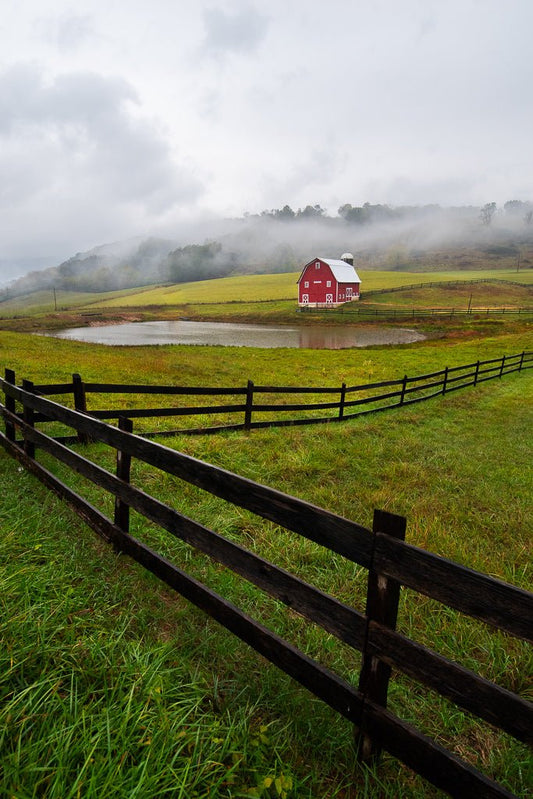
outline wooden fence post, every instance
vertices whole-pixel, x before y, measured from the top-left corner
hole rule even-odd
[[[343,382],[341,388],[339,408],[339,419],[343,419],[344,413],[344,408],[346,392],[346,383]]]
[[[72,374],[74,406],[76,411],[83,413],[87,413],[86,400],[85,387],[81,377],[79,374]],[[80,444],[88,444],[88,438],[86,434],[78,432],[78,440]]]
[[[444,375],[442,392],[443,396],[446,393],[448,376],[448,367],[446,367],[444,371]]]
[[[250,430],[251,426],[252,412],[253,406],[254,384],[251,380],[248,380],[247,386],[246,401],[245,413],[244,426],[246,430]]]
[[[480,365],[480,361],[478,360],[476,364],[476,368],[474,378],[474,386],[476,386],[478,381],[479,371]]]
[[[118,497],[115,497],[115,505],[114,522],[124,532],[129,533],[129,523],[130,509],[128,505]],[[117,449],[116,468],[116,476],[121,480],[128,483],[130,482],[131,464],[131,455]],[[118,426],[121,431],[131,433],[133,429],[133,425],[132,420],[121,415],[118,420]]]
[[[402,381],[402,386],[400,400],[400,405],[403,405],[404,403],[406,388],[408,377],[409,376],[405,375]]]
[[[34,411],[24,404],[23,409],[23,418],[25,423],[34,428]],[[24,433],[24,450],[29,457],[34,458],[35,456],[35,444],[26,437]],[[22,383],[22,389],[29,393],[34,393],[34,385],[32,381],[24,379]]]
[[[521,371],[522,369],[523,364],[524,360],[525,352],[524,350],[521,354],[520,359],[519,368],[518,366],[518,371]],[[7,371],[6,369],[6,373],[7,375]],[[7,381],[7,376],[6,379]]]
[[[14,423],[6,419],[5,428],[6,438],[10,441],[15,442],[16,438],[16,431]],[[14,414],[16,413],[16,404],[14,399],[6,394],[5,395],[5,409]],[[12,369],[5,368],[5,382],[15,385],[16,380],[15,373]]]
[[[503,372],[504,368],[506,359],[506,355],[505,354],[502,358],[501,366],[500,369],[499,376],[501,379]]]
[[[363,652],[363,659],[359,682],[359,691],[364,695],[362,721],[358,733],[358,759],[363,762],[379,757],[381,744],[366,734],[365,727],[365,698],[386,709],[389,679],[391,672],[390,666],[368,652],[370,633],[370,623],[374,621],[393,630],[396,626],[401,584],[399,582],[376,571],[373,567],[377,533],[383,533],[401,540],[405,540],[406,518],[385,511],[374,510],[373,529],[374,536],[372,561],[368,576],[366,611],[367,627]]]

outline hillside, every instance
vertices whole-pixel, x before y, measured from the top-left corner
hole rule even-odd
[[[265,212],[261,215],[208,223],[199,231],[191,231],[190,240],[152,237],[115,242],[78,253],[57,266],[30,273],[0,289],[0,300],[41,290],[88,292],[105,292],[162,283],[179,284],[230,276],[297,272],[311,258],[319,254],[338,257],[341,252],[352,251],[358,269],[406,271],[414,272],[487,269],[528,270],[533,268],[533,225],[515,213],[503,211],[484,225],[480,219],[480,208],[445,209],[437,207],[392,209],[387,206],[371,206],[355,209],[351,206],[342,206],[337,217],[329,217],[317,205],[313,214],[285,217],[282,212]],[[365,211],[360,215],[352,215],[355,210]]]
[[[45,290],[0,301],[0,329],[38,332],[115,323],[166,320],[180,320],[285,325],[351,325],[401,322],[409,314],[409,327],[421,327],[426,335],[478,335],[495,324],[509,326],[527,324],[533,310],[533,270],[515,271],[502,269],[440,272],[360,271],[363,289],[360,301],[333,310],[302,314],[297,307],[297,272],[272,275],[246,275],[180,284],[152,286],[103,293]],[[467,312],[473,314],[468,323],[463,315]]]

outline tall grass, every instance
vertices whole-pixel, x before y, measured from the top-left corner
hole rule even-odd
[[[439,795],[390,757],[372,772],[354,766],[351,727],[224,631],[127,561],[106,549],[60,502],[0,453],[3,498],[0,504],[2,635],[0,750],[4,767],[0,780],[0,796],[168,796],[407,797]],[[205,438],[177,437],[171,446],[310,501],[370,526],[374,506],[408,516],[408,541],[525,588],[531,587],[531,539],[530,487],[533,481],[530,445],[532,372],[523,372],[417,406],[334,426],[257,431]],[[175,347],[115,349],[1,333],[1,361],[37,382],[66,380],[73,370],[92,380],[241,384],[246,376],[263,383],[337,384],[378,380],[533,348],[533,333],[525,331],[469,341],[434,341],[414,346],[353,351],[257,351]],[[364,604],[364,573],[353,564],[146,466],[134,462],[133,481],[171,505],[357,607]],[[522,695],[531,696],[532,653],[527,647],[407,590],[402,599],[398,627],[407,634]],[[530,757],[522,747],[405,679],[393,680],[390,707],[520,794],[528,788]],[[359,656],[297,617],[133,514],[133,531],[350,681],[357,681]],[[63,469],[63,478],[111,514],[112,501]],[[90,445],[90,456],[113,470],[113,455],[105,446]]]
[[[2,506],[1,628],[0,705],[0,795],[22,797],[180,796],[184,797],[285,796],[289,797],[346,796],[351,784],[359,784],[362,795],[372,795],[381,778],[363,769],[353,775],[349,729],[283,678],[180,599],[161,589],[151,578],[105,548],[69,512],[28,475],[13,468],[13,463],[1,456],[0,471],[8,499]],[[329,738],[328,750],[318,755],[316,711],[320,730]],[[335,748],[342,745],[346,751],[340,759]],[[383,795],[398,795],[393,788]]]
[[[0,657],[0,796],[12,797],[194,797],[428,797],[440,794],[391,758],[372,771],[355,766],[351,726],[124,557],[114,555],[70,511],[0,451],[1,638]],[[258,431],[203,438],[178,437],[166,444],[369,525],[375,506],[408,516],[408,541],[527,589],[531,588],[531,488],[533,476],[530,442],[533,373],[529,371],[401,410],[338,425]],[[533,349],[533,329],[527,323],[473,322],[448,337],[405,346],[335,351],[242,349],[180,346],[115,348],[0,331],[0,363],[35,382],[65,382],[77,371],[85,380],[193,385],[243,386],[248,378],[262,385],[352,385],[402,377]],[[133,463],[133,481],[162,500],[361,609],[364,603],[364,572],[336,556],[144,465]],[[531,697],[531,649],[410,591],[403,592],[398,625],[403,632],[526,697]],[[526,749],[405,679],[393,679],[390,706],[521,795],[533,781]],[[282,608],[133,514],[133,531],[352,682],[357,682],[359,656]],[[88,493],[94,503],[112,513],[112,499],[60,469],[65,481]],[[92,445],[85,451],[112,470],[115,456],[104,446]],[[395,273],[410,283],[422,277]]]

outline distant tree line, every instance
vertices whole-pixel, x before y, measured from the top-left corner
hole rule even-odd
[[[422,218],[446,213],[451,209],[443,208],[437,204],[430,204],[419,206],[399,206],[393,207],[386,204],[373,204],[366,202],[361,206],[357,206],[347,203],[338,208],[336,217],[329,216],[326,210],[317,204],[313,206],[309,205],[294,211],[288,204],[279,209],[262,210],[259,214],[244,214],[248,218],[268,218],[287,222],[302,220],[316,219],[333,220],[337,218],[350,224],[359,225],[401,220],[408,218]],[[503,209],[506,215],[516,218],[520,215],[525,225],[531,225],[533,221],[533,203],[526,201],[513,200],[505,203]],[[479,211],[479,218],[483,226],[489,226],[498,210],[495,201],[485,204]],[[470,213],[473,208],[464,206],[453,209],[458,215]]]
[[[288,204],[256,214],[245,213],[244,218],[231,220],[233,233],[222,241],[215,240],[178,246],[176,241],[153,237],[142,240],[136,245],[127,242],[117,248],[97,247],[87,253],[78,253],[56,267],[32,272],[13,282],[0,292],[0,300],[39,290],[56,290],[101,292],[159,283],[178,283],[202,280],[254,271],[268,273],[296,271],[317,243],[326,250],[352,235],[349,231],[364,226],[390,224],[389,234],[395,223],[417,221],[431,226],[442,216],[465,221],[471,226],[477,222],[480,228],[490,228],[496,218],[513,220],[514,231],[522,223],[529,232],[533,227],[533,201],[509,200],[499,210],[495,202],[486,203],[483,207],[467,206],[444,208],[435,204],[396,207],[366,202],[362,205],[342,204],[333,217],[318,203],[293,210]],[[402,239],[391,243],[390,236],[387,244],[389,260],[395,269],[408,265],[415,249],[407,250]],[[491,254],[504,255],[503,251],[495,250],[504,243],[495,241]],[[285,223],[295,234],[284,238]],[[279,224],[279,234],[273,235],[270,226]],[[382,239],[383,229],[376,228],[378,240]],[[518,241],[509,241],[504,244],[516,248]],[[247,220],[255,223],[250,226],[246,225]],[[312,235],[309,222],[314,224]]]
[[[504,207],[505,212],[511,216],[521,217],[526,225],[531,225],[533,222],[533,203],[528,201],[524,202],[524,201],[513,200],[505,203],[503,207]]]
[[[283,221],[289,221],[303,219],[316,219],[326,216],[326,210],[317,204],[313,206],[308,205],[295,211],[288,205],[283,206],[283,208],[279,209],[264,210],[258,215],[263,218],[271,218]],[[253,215],[245,214],[246,218]]]

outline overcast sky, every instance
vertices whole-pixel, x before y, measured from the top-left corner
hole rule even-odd
[[[95,245],[138,235],[171,235],[200,214],[237,215],[290,204],[294,209],[319,202],[332,216],[343,203],[477,205],[514,199],[533,200],[533,58],[531,52],[533,0],[205,0],[4,0],[0,31],[0,262],[35,256],[51,258],[50,264]]]

